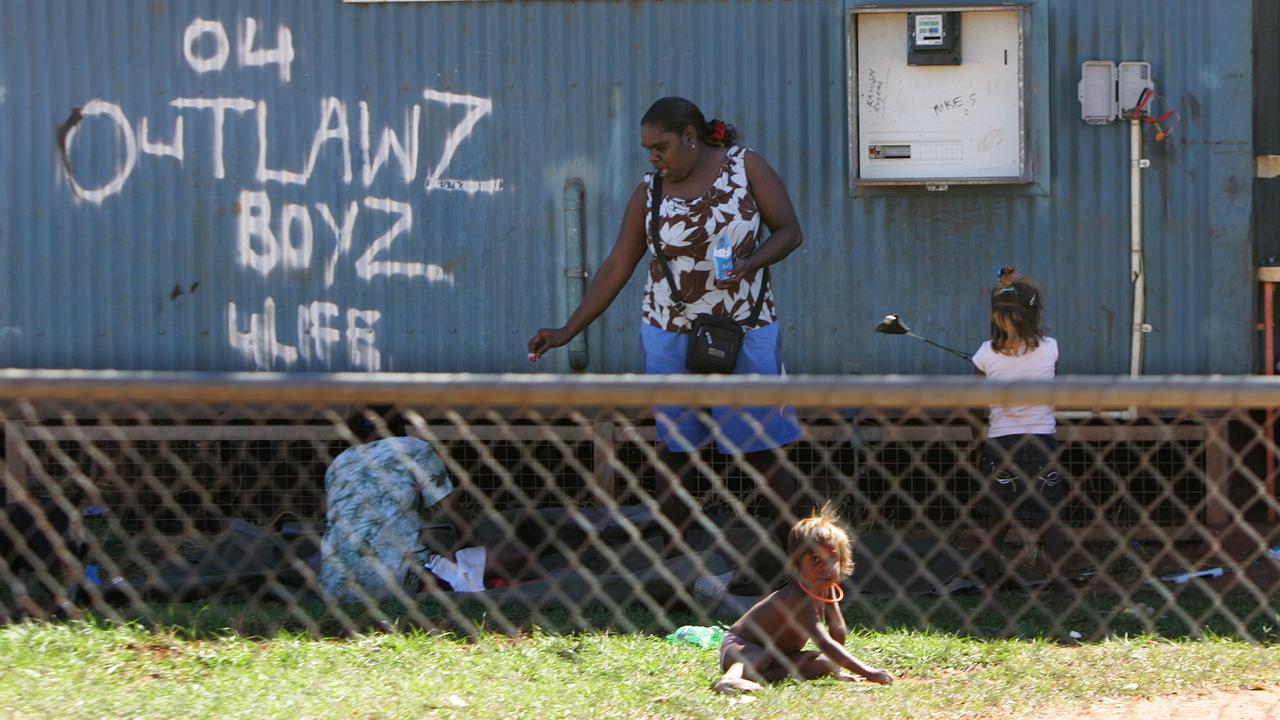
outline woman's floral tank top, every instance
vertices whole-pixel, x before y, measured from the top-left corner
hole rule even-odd
[[[642,320],[656,327],[673,332],[688,332],[693,317],[702,314],[726,315],[743,324],[750,318],[752,306],[761,290],[764,273],[760,270],[743,280],[735,289],[723,290],[714,287],[713,244],[723,235],[729,240],[735,260],[748,256],[755,250],[760,235],[761,215],[748,185],[745,148],[734,146],[729,149],[720,172],[710,189],[695,199],[665,197],[661,199],[659,240],[685,303],[685,314],[680,314],[673,306],[670,287],[653,251],[650,235],[645,235],[651,256],[642,307]],[[776,319],[771,288],[765,288],[765,300],[755,327],[767,325]],[[649,172],[644,178],[651,199],[653,174]],[[651,223],[652,208],[647,206],[645,219],[646,233]]]

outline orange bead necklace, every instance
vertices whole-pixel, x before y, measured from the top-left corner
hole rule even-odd
[[[832,593],[833,597],[829,598],[822,597],[816,594],[807,587],[803,581],[797,580],[797,583],[806,594],[813,599],[820,602],[831,604],[840,603],[844,598],[845,594],[843,588],[837,583],[832,585]]]

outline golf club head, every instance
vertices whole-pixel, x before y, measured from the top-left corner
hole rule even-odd
[[[898,314],[894,313],[885,316],[875,327],[875,331],[880,333],[896,335],[904,335],[910,332],[908,327],[902,323]]]

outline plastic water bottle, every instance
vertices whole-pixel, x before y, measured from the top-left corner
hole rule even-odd
[[[677,643],[688,643],[704,649],[718,647],[723,639],[725,632],[724,628],[716,627],[692,626],[681,626],[665,638],[670,642]]]
[[[713,252],[713,257],[716,281],[722,281],[727,279],[734,266],[734,260],[732,256],[732,247],[726,235],[721,234],[715,244]]]

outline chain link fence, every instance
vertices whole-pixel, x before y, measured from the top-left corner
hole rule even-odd
[[[465,634],[542,627],[640,629],[730,625],[762,595],[805,576],[788,555],[787,533],[797,520],[826,504],[849,530],[856,570],[841,583],[845,617],[867,627],[935,627],[988,636],[1090,637],[1143,632],[1185,637],[1212,633],[1276,641],[1280,599],[1274,429],[1280,386],[1258,378],[1062,378],[1050,383],[1001,383],[974,378],[821,378],[430,376],[226,376],[8,371],[0,374],[0,421],[3,425],[5,514],[0,520],[0,615],[5,619],[94,615],[112,620],[218,626],[256,634],[291,628],[325,636],[376,629],[441,628]],[[1057,443],[984,444],[987,407],[1039,404],[1057,408]],[[765,424],[710,408],[795,408],[800,439],[772,449]],[[698,420],[722,446],[680,456],[656,444],[660,423],[682,428]],[[998,497],[1010,482],[1046,495],[1050,484],[1062,491],[1033,518]],[[1029,449],[1048,459],[1032,472],[1018,460]],[[725,422],[746,422],[733,439],[723,432]],[[688,408],[657,418],[653,407]]]

